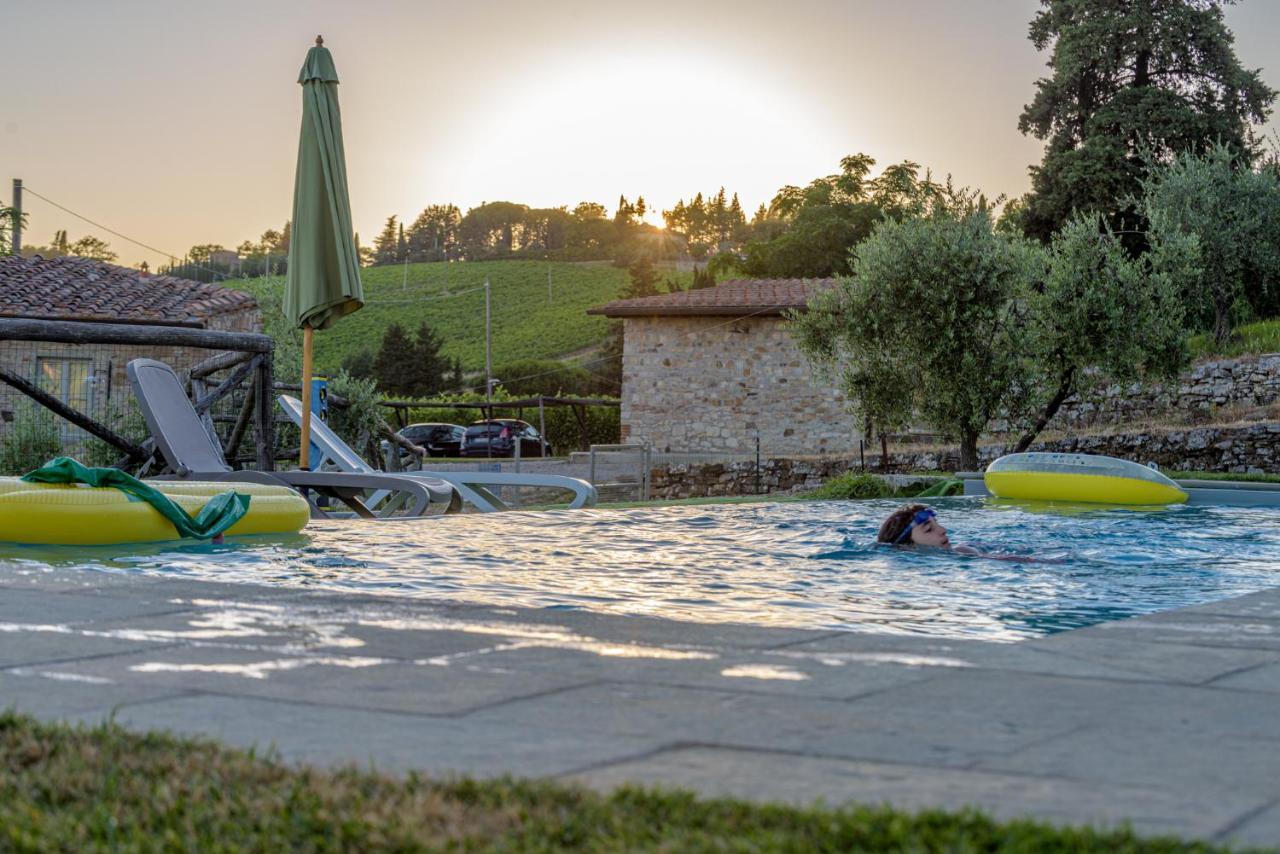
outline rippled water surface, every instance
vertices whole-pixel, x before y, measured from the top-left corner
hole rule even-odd
[[[879,521],[897,505],[885,501],[776,503],[470,515],[391,523],[331,522],[310,525],[304,535],[286,539],[245,538],[220,545],[160,545],[86,549],[0,546],[0,572],[52,564],[118,572],[159,573],[211,580],[255,582],[431,597],[514,606],[581,609],[682,619],[1009,640],[1219,599],[1280,585],[1280,512],[1260,508],[1178,507],[1157,511],[1039,509],[957,497],[935,503],[954,543],[1046,559],[1010,561],[874,546]]]

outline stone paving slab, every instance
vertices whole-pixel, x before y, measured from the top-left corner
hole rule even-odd
[[[181,693],[159,685],[104,683],[96,681],[68,680],[65,674],[57,673],[48,668],[36,665],[14,668],[0,671],[0,709],[12,709],[43,718],[68,718],[85,715],[97,723],[107,717],[122,704],[170,698]]]
[[[156,646],[155,644],[122,639],[91,636],[70,626],[27,623],[0,623],[0,667],[45,664],[90,658],[97,656],[134,652]]]
[[[1214,687],[1266,692],[1274,694],[1280,693],[1280,663],[1274,663],[1240,669],[1213,681]]]
[[[155,599],[132,599],[125,597],[105,597],[89,592],[59,592],[51,594],[35,589],[6,589],[0,597],[0,623],[36,623],[66,625],[113,618],[133,617],[169,613],[182,609],[179,605]]]
[[[1062,645],[1039,640],[1016,643],[999,643],[911,638],[844,633],[769,651],[768,656],[778,662],[816,661],[835,668],[858,666],[869,667],[918,662],[920,666],[985,669],[1068,677],[1160,681],[1170,681],[1135,664],[1130,656],[1115,656],[1117,642],[1097,641],[1093,650],[1086,644]],[[1223,653],[1226,663],[1206,667],[1207,679],[1241,666],[1232,650]],[[1249,660],[1260,663],[1272,660],[1270,653],[1258,652]],[[1160,658],[1174,653],[1161,648],[1157,651]]]
[[[1131,821],[1141,831],[1280,844],[1280,618],[1280,590],[1011,644],[682,622],[545,609],[506,609],[415,598],[322,592],[274,585],[213,584],[177,578],[0,565],[0,702],[48,718],[96,721],[113,712],[126,725],[214,736],[238,745],[276,745],[286,759],[477,774],[564,775],[603,786],[624,780],[659,782],[715,793],[797,801],[861,799],[911,808],[979,804],[1001,816],[1024,815],[1075,823]]]
[[[1217,614],[1185,613],[1176,610],[1134,619],[1104,623],[1077,630],[1084,637],[1100,637],[1137,643],[1168,643],[1257,650],[1280,651],[1280,621],[1252,616]]]
[[[1145,643],[1129,637],[1121,639],[1101,634],[1091,635],[1067,632],[1046,639],[1026,642],[1027,648],[1045,650],[1058,656],[1103,664],[1120,674],[1128,674],[1130,679],[1197,684],[1209,683],[1245,668],[1252,668],[1271,663],[1280,663],[1280,651],[1201,646],[1190,643],[1157,642]]]
[[[1276,774],[1280,755],[1280,732],[1272,739],[1245,738],[1222,734],[1186,736],[1169,740],[1167,732],[1142,726],[1101,724],[1082,728],[1033,744],[1005,756],[983,758],[975,767],[987,770],[1049,775],[1083,781],[1114,782],[1144,785],[1156,780],[1185,792],[1203,792],[1206,799],[1223,790],[1273,799],[1280,798],[1280,775]]]
[[[808,753],[838,757],[910,762],[941,767],[969,767],[984,756],[1005,754],[1069,730],[1075,725],[1049,722],[1017,725],[990,719],[939,719],[936,696],[929,709],[913,717],[885,713],[838,700],[770,697],[765,695],[660,686],[610,683],[588,686],[473,712],[476,719],[517,725],[521,720],[539,728],[635,735],[658,731],[677,741]]]
[[[1025,729],[1062,731],[1093,725],[1145,727],[1173,739],[1198,735],[1270,740],[1277,734],[1280,712],[1273,695],[1171,684],[1057,677],[976,669],[970,672],[952,671],[925,682],[891,688],[853,702],[863,713],[894,720],[905,732],[926,732],[939,728],[951,732],[1019,732]],[[1280,774],[1280,756],[1275,757]]]
[[[770,652],[708,647],[687,648],[631,647],[598,642],[579,649],[549,645],[504,649],[500,647],[441,659],[439,663],[522,673],[554,673],[569,668],[582,677],[594,680],[722,690],[732,692],[839,700],[933,677],[936,667],[880,664],[867,666],[834,668],[813,660],[770,657]]]
[[[585,681],[573,673],[529,674],[469,672],[462,679],[444,669],[345,653],[307,655],[215,647],[170,647],[133,655],[90,659],[47,666],[45,670],[73,678],[107,679],[116,684],[148,683],[171,693],[192,691],[297,702],[309,704],[432,715],[456,715],[478,708],[582,685]]]
[[[1220,836],[1221,840],[1237,846],[1276,847],[1280,838],[1280,802],[1272,804],[1243,820]]]
[[[1185,615],[1219,615],[1238,618],[1254,618],[1274,620],[1280,620],[1280,588],[1274,588],[1230,599],[1222,600],[1179,609],[1177,613]]]
[[[869,804],[885,803],[907,809],[979,807],[1002,819],[1031,817],[1063,823],[1115,827],[1127,821],[1141,833],[1209,837],[1235,817],[1258,808],[1265,800],[1223,791],[1207,803],[1194,796],[1158,788],[1082,782],[1059,778],[948,769],[892,763],[847,761],[815,756],[801,756],[748,750],[695,746],[667,751],[640,760],[620,763],[572,776],[574,780],[605,790],[624,783],[658,784],[674,780],[701,793],[804,804],[820,799],[831,805],[852,800]]]
[[[234,696],[196,695],[130,705],[117,710],[116,722],[140,730],[167,730],[180,734],[212,737],[236,747],[276,748],[287,759],[327,765],[348,764],[397,772],[415,770],[438,774],[550,776],[565,773],[586,765],[602,764],[652,752],[661,743],[656,739],[555,732],[539,732],[460,719],[423,717],[368,710],[357,710]],[[74,719],[92,724],[100,718],[81,714]]]

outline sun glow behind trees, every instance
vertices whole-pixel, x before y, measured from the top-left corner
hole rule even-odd
[[[735,176],[733,187],[754,204],[768,200],[778,190],[778,175],[794,175],[799,182],[837,160],[847,146],[823,129],[820,106],[806,94],[786,90],[743,58],[642,53],[629,56],[612,53],[590,52],[531,67],[498,105],[478,106],[471,114],[476,126],[456,135],[449,153],[423,158],[416,179],[422,198],[514,199],[534,205],[572,205],[581,200],[600,201],[611,210],[620,192],[633,199],[640,194],[650,203],[645,221],[662,227],[661,211],[694,188],[724,184],[717,176]]]

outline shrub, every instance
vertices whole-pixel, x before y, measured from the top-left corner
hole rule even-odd
[[[884,479],[874,474],[846,472],[824,482],[819,488],[806,497],[816,499],[864,499],[893,497],[897,495],[896,490]]]
[[[135,400],[131,396],[109,406],[106,413],[105,423],[116,433],[139,445],[149,436],[149,429]],[[112,466],[124,457],[124,453],[114,446],[96,437],[90,437],[84,444],[79,454],[80,460],[86,465],[94,467],[105,467]]]
[[[17,408],[14,419],[0,436],[0,472],[11,475],[19,475],[40,467],[50,459],[59,455],[63,450],[56,417],[48,410],[24,400]]]

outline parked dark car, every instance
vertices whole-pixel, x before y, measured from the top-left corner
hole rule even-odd
[[[424,447],[430,457],[460,457],[461,442],[467,429],[459,425],[444,423],[415,423],[398,431],[398,435],[417,445]]]
[[[543,439],[535,428],[526,422],[515,419],[494,419],[472,423],[466,430],[460,454],[465,457],[513,457],[516,440],[520,442],[521,457],[540,457],[552,455],[551,446]]]

